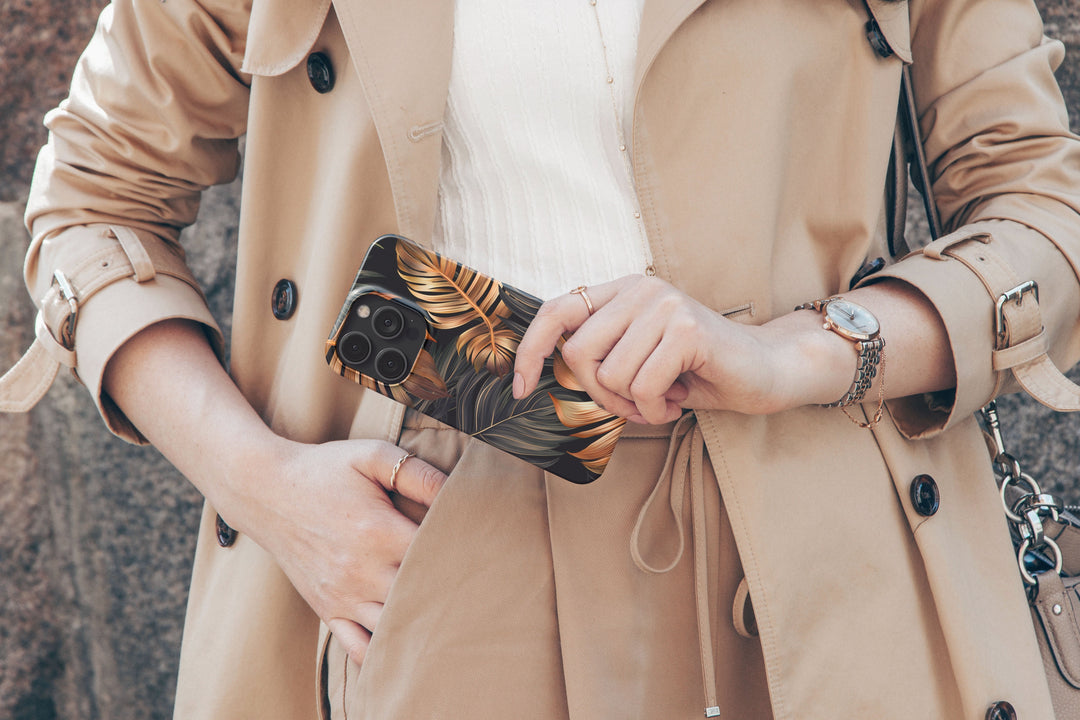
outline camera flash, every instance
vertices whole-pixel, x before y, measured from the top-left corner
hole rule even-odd
[[[371,314],[371,310],[370,306],[366,304],[363,304],[357,307],[356,313],[358,317],[363,319],[368,318]]]

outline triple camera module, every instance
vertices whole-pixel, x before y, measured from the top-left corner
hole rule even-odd
[[[337,353],[343,364],[388,385],[399,383],[407,377],[426,339],[427,325],[421,312],[405,303],[377,294],[370,293],[361,295],[354,301],[337,342]]]

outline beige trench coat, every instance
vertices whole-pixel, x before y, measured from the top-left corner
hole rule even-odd
[[[167,317],[190,317],[217,331],[176,245],[179,228],[193,221],[201,188],[230,179],[239,166],[235,138],[248,133],[231,370],[240,388],[276,432],[307,442],[348,436],[398,439],[403,410],[384,398],[347,386],[324,366],[322,345],[368,243],[383,232],[397,232],[423,242],[433,226],[452,37],[452,4],[426,1],[312,0],[169,0],[163,3],[124,0],[108,11],[76,75],[70,99],[47,119],[53,135],[40,160],[27,216],[34,236],[25,271],[47,335],[61,337],[68,305],[52,280],[58,268],[73,280],[80,305],[72,353],[52,345],[34,364],[54,358],[75,366],[114,431],[132,441],[139,434],[101,392],[102,369],[114,350],[144,326]],[[943,216],[958,238],[989,234],[989,246],[1022,278],[1038,281],[1051,357],[1063,368],[1079,357],[1080,147],[1070,134],[1052,71],[1061,60],[1062,46],[1043,40],[1041,23],[1027,0],[921,0],[868,3],[894,54],[880,58],[866,41],[867,8],[854,0],[646,0],[639,41],[632,146],[635,179],[657,274],[716,310],[746,306],[740,321],[760,324],[802,302],[842,291],[867,256],[879,255],[883,198],[901,69],[912,58],[918,105]],[[954,397],[900,399],[873,433],[854,427],[835,411],[807,407],[763,418],[701,411],[696,415],[752,596],[775,718],[983,717],[992,701],[1009,700],[1023,718],[1050,718],[1049,701],[984,447],[970,416],[1009,379],[994,369],[993,299],[970,268],[947,254],[917,253],[879,273],[908,281],[933,301],[948,331],[959,378]],[[243,537],[228,549],[215,543],[214,510],[207,507],[199,540],[177,698],[177,717],[309,717],[315,714],[320,625],[265,552]],[[426,598],[422,567],[438,568],[438,547],[405,559],[413,591],[398,602],[418,614],[412,645],[387,643],[367,682],[387,708],[412,693],[410,669],[438,681],[440,666],[422,662],[423,633],[438,633],[439,586]],[[547,485],[551,556],[581,554],[574,537],[599,502],[555,483]],[[454,508],[515,515],[482,492],[461,490],[435,503],[443,540],[453,542]],[[932,474],[941,490],[941,509],[928,519],[912,508],[908,484],[917,474]],[[561,636],[567,685],[587,671],[588,639]],[[304,60],[315,50],[328,56],[336,78],[329,93],[313,91]],[[283,278],[299,288],[294,315],[283,322],[271,314],[272,288]],[[445,679],[471,693],[470,674],[497,688],[500,668],[457,668],[443,663]],[[576,716],[635,716],[636,703],[588,707]],[[412,617],[402,611],[396,621],[406,634]]]

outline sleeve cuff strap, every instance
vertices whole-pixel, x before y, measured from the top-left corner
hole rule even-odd
[[[993,394],[997,378],[992,363],[994,348],[993,303],[978,276],[960,262],[949,258],[940,260],[920,253],[911,255],[867,279],[867,283],[893,278],[904,281],[918,290],[931,302],[946,328],[957,374],[956,394],[938,393],[894,399],[887,402],[891,415],[904,436],[915,439],[931,436],[965,419],[982,406]],[[988,231],[977,224],[965,229],[964,235],[948,236],[936,242],[946,244],[972,240],[981,241]]]

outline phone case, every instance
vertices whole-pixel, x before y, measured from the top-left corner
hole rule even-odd
[[[513,364],[518,343],[542,302],[538,299],[395,235],[385,235],[371,245],[326,344],[326,359],[332,369],[343,377],[392,398],[457,429],[579,485],[593,481],[602,474],[626,420],[606,412],[589,397],[557,351],[546,360],[538,387],[527,397],[515,401],[512,394]]]

